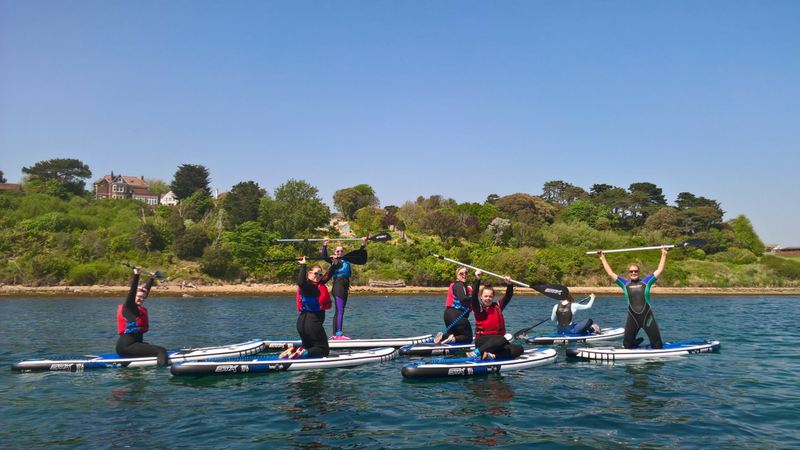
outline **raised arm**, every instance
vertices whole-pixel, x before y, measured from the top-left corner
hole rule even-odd
[[[513,296],[513,285],[509,276],[504,276],[503,279],[507,285],[507,289],[505,294],[499,303],[501,310],[505,308],[508,304]]]
[[[613,272],[608,263],[603,252],[599,250],[598,249],[598,254],[605,270],[614,283],[619,278],[618,275]]]
[[[140,275],[140,268],[136,267],[134,270],[134,274],[129,292],[126,298],[125,303],[125,307],[133,311],[138,311],[135,301],[138,285]]]
[[[369,237],[366,236],[362,237],[362,243],[360,247],[360,250],[363,250],[365,247],[367,243],[368,238]]]
[[[590,294],[590,299],[588,303],[584,305],[583,304],[575,303],[573,304],[573,308],[576,310],[586,310],[591,308],[596,297],[594,293]]]
[[[662,253],[659,265],[655,272],[653,274],[655,278],[659,278],[665,267],[665,264],[668,250],[666,246],[662,246],[661,251],[663,252]]]
[[[328,257],[327,256],[327,245],[330,239],[326,237],[323,241],[323,244],[321,252],[321,256],[324,258]]]

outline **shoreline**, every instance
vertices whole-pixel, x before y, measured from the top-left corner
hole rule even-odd
[[[286,284],[241,284],[239,285],[201,286],[197,288],[169,286],[165,289],[154,288],[151,297],[168,298],[247,297],[273,297],[294,296],[297,286]],[[65,286],[35,287],[2,285],[0,289],[0,298],[47,298],[62,297],[85,298],[124,297],[130,286]],[[653,286],[651,292],[655,296],[661,295],[696,296],[761,296],[765,295],[786,296],[800,296],[800,287],[776,288],[750,287],[725,288],[703,287],[663,287]],[[383,287],[351,286],[351,295],[384,295],[400,296],[407,295],[446,296],[447,287],[418,287],[412,286],[387,288]],[[586,295],[593,293],[600,295],[622,295],[620,288],[616,286],[590,287],[569,287],[573,294]],[[517,295],[543,295],[531,289],[518,287],[514,290]]]

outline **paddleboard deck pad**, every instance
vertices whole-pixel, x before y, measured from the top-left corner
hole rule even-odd
[[[320,358],[278,359],[278,356],[233,358],[215,358],[204,361],[194,361],[181,363],[174,365],[169,369],[174,376],[191,376],[226,375],[291,371],[338,368],[370,363],[385,362],[395,358],[399,352],[394,346],[362,351],[341,353]]]
[[[553,348],[526,349],[520,357],[510,360],[496,360],[486,361],[467,358],[434,359],[429,362],[405,365],[401,368],[401,372],[404,377],[412,379],[449,378],[481,375],[516,370],[520,370],[553,363],[557,360],[557,353]]]
[[[369,339],[329,340],[328,343],[330,349],[372,349],[386,347],[392,347],[397,348],[422,343],[432,338],[432,334],[403,338]],[[283,349],[302,346],[301,340],[298,338],[294,339],[264,339],[267,349]]]
[[[653,349],[648,346],[631,349],[617,348],[594,348],[590,347],[584,348],[568,348],[566,351],[567,358],[571,359],[586,360],[609,361],[631,360],[678,356],[700,353],[710,353],[719,351],[721,346],[720,341],[710,340],[696,340],[673,343],[664,343],[662,349]]]
[[[87,355],[80,357],[65,357],[49,359],[33,359],[23,360],[13,363],[12,370],[24,372],[45,371],[79,372],[94,369],[153,366],[157,365],[157,357],[147,357],[125,358],[115,354],[106,355]],[[168,364],[173,364],[188,361],[219,357],[242,357],[258,354],[267,347],[262,340],[258,339],[236,344],[224,346],[189,349],[168,352]]]
[[[560,334],[553,334],[540,336],[524,340],[527,344],[538,345],[545,345],[563,343],[582,343],[605,340],[622,337],[624,333],[624,327],[602,328],[601,333],[597,334],[590,333],[586,335]]]
[[[401,347],[399,351],[399,355],[410,356],[435,356],[448,355],[460,352],[472,350],[475,348],[474,343],[462,344],[447,344],[428,342],[419,344]]]

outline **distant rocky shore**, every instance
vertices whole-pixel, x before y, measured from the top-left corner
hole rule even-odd
[[[167,286],[167,289],[155,288],[151,294],[154,297],[261,297],[280,297],[293,295],[296,291],[296,286],[287,284],[237,284],[232,285],[187,286],[182,289],[178,286]],[[94,297],[124,297],[128,290],[129,286],[69,286],[35,287],[12,285],[1,285],[0,290],[0,297],[39,298],[73,297],[77,298]],[[727,288],[697,287],[660,287],[656,285],[652,289],[652,295],[677,295],[708,296],[751,295],[800,296],[800,288],[779,288],[749,287]],[[355,295],[419,295],[446,296],[447,287],[385,287],[351,286],[351,292]],[[600,295],[623,295],[617,286],[604,286],[602,287],[569,287],[572,293],[582,295],[592,293]],[[519,295],[540,295],[535,290],[524,288],[517,288],[515,292]]]

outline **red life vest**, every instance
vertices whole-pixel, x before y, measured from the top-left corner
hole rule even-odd
[[[143,333],[147,332],[149,329],[149,323],[147,310],[143,307],[139,306],[140,315],[136,319],[135,321],[127,322],[122,313],[124,305],[120,304],[118,308],[117,316],[118,328],[118,334],[122,335],[136,333],[136,332]]]
[[[313,284],[319,289],[320,293],[319,297],[310,297],[312,298],[303,297],[301,291],[300,287],[298,287],[297,294],[297,305],[298,311],[322,311],[330,309],[332,305],[330,294],[326,286],[309,280]]]
[[[460,309],[465,311],[469,311],[471,307],[470,304],[462,305],[459,299],[454,296],[453,289],[455,282],[449,286],[446,303],[446,307],[452,307],[458,309]],[[467,286],[467,293],[472,296],[472,291],[470,287]]]
[[[487,335],[505,335],[505,322],[501,307],[496,303],[494,303],[487,308],[483,306],[480,311],[473,311],[474,318],[476,326],[476,336]]]

